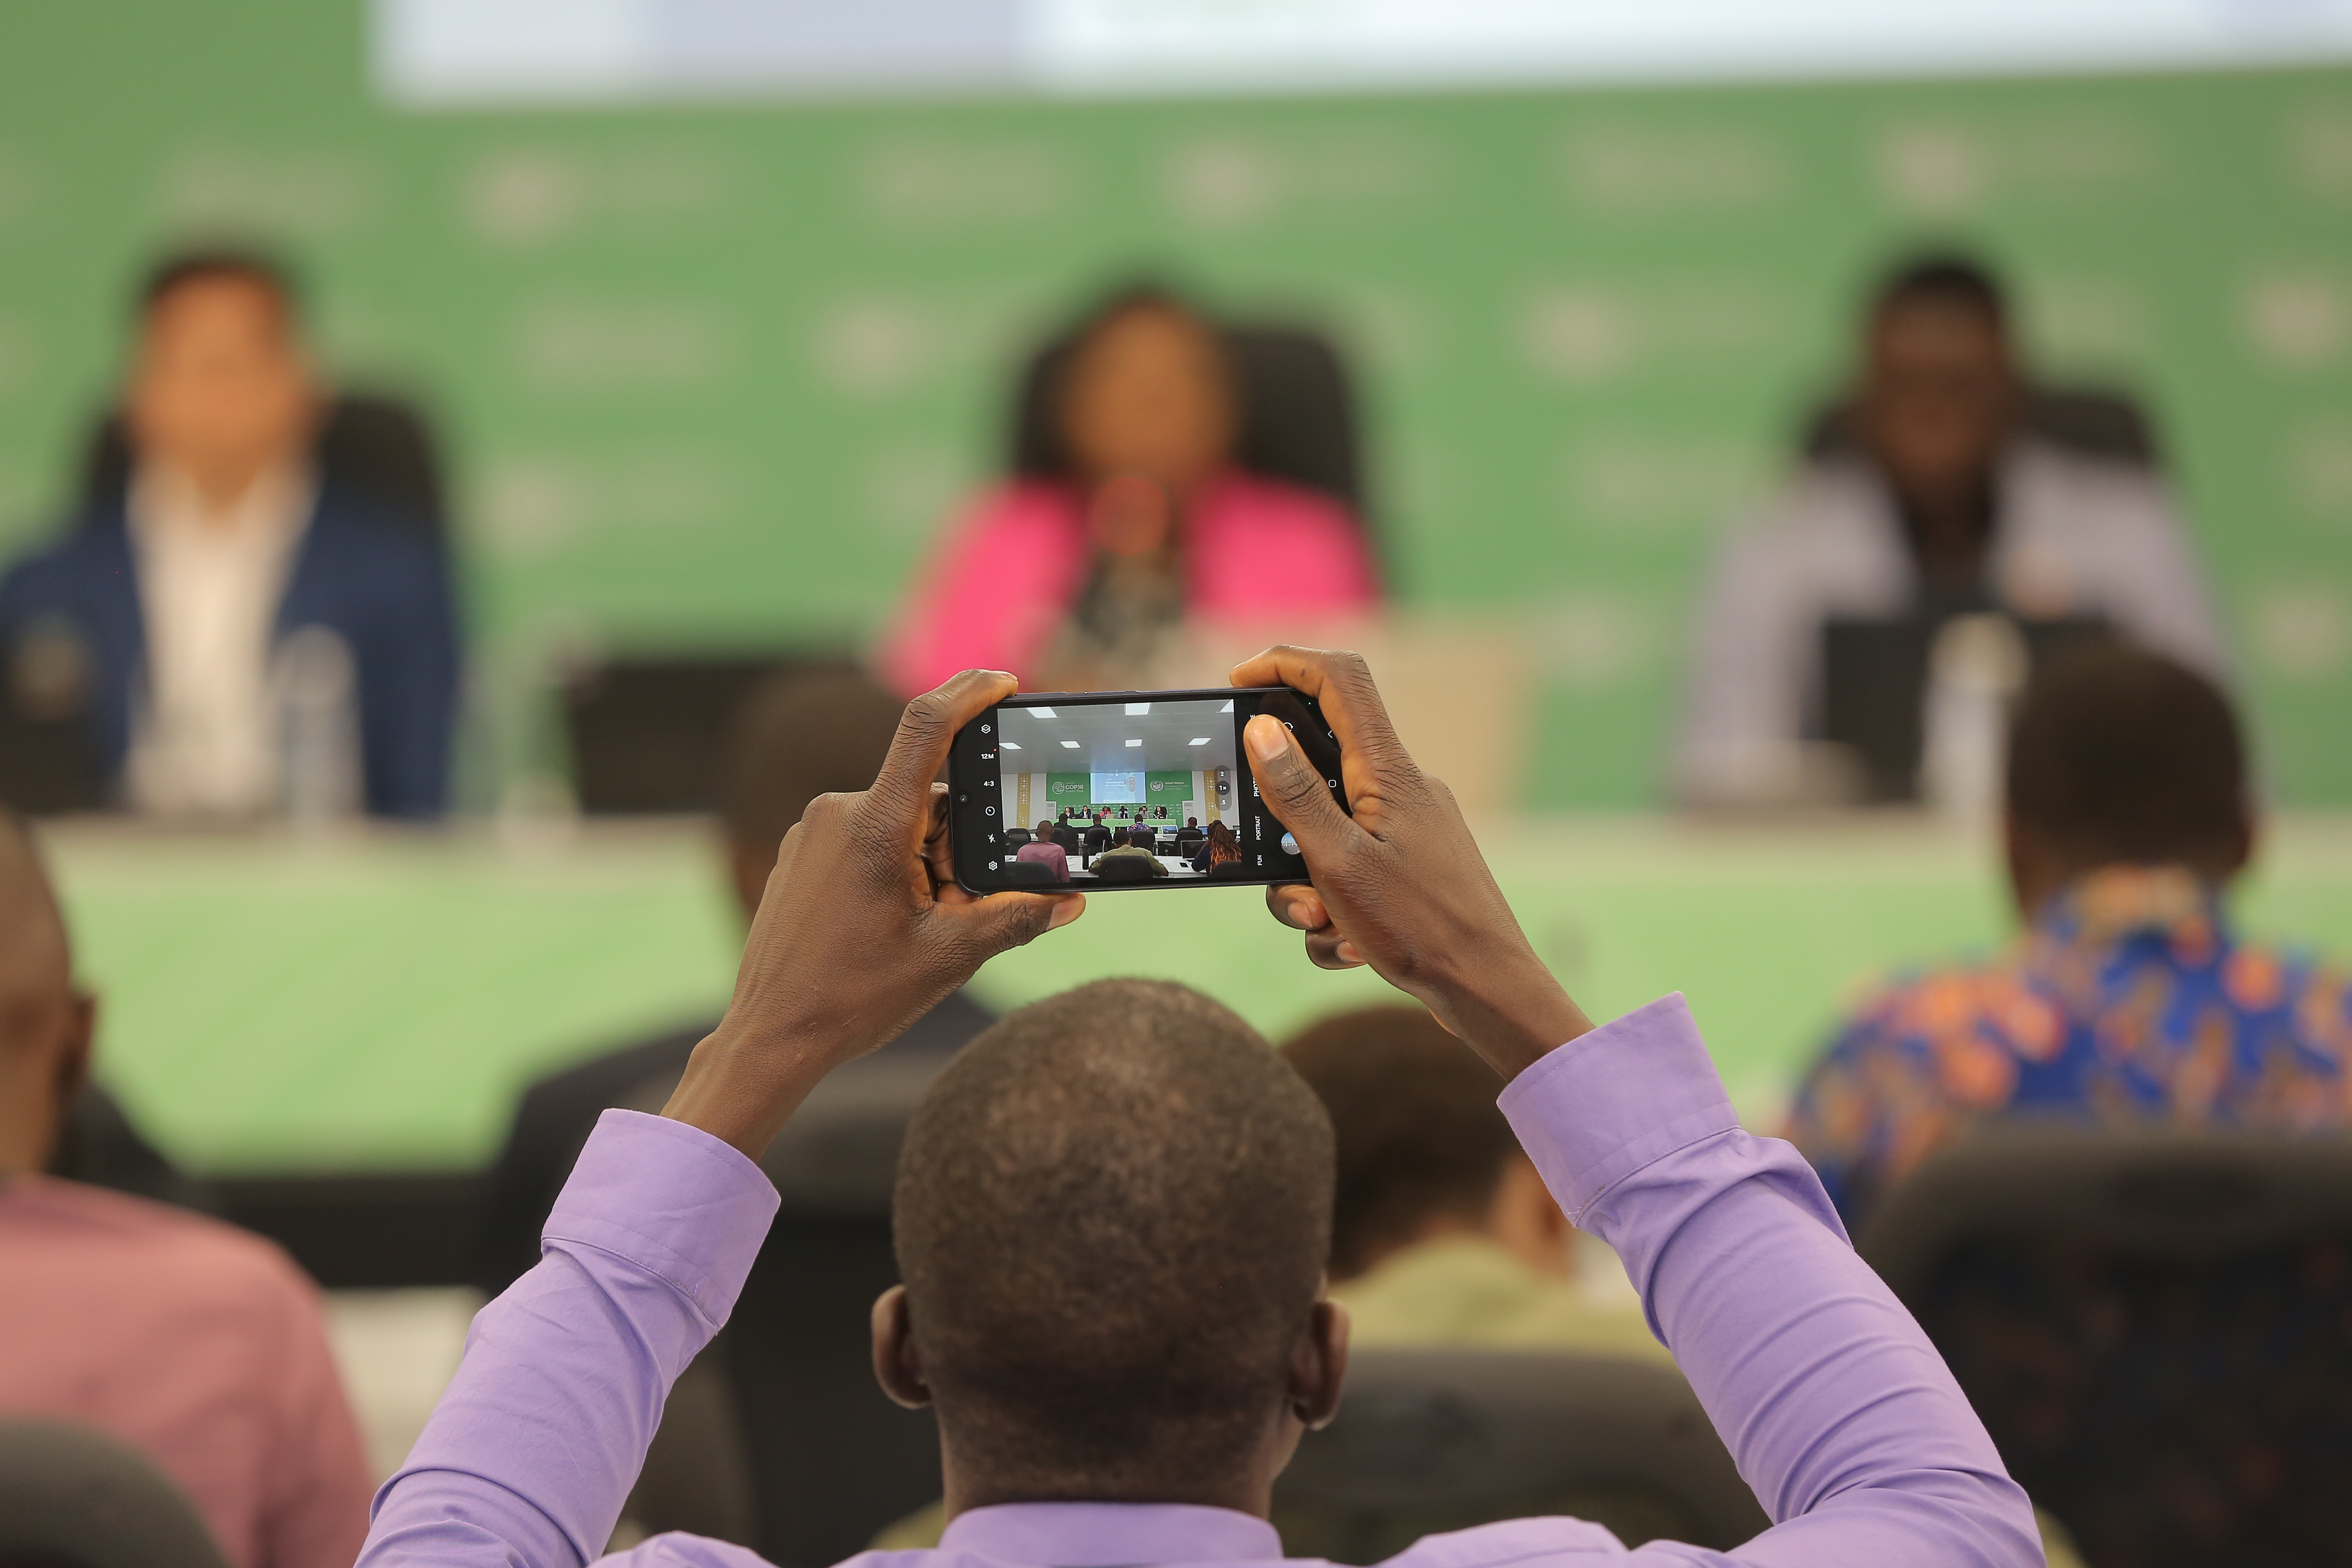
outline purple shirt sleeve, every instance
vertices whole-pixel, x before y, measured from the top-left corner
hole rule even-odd
[[[548,1220],[541,1262],[475,1318],[459,1368],[404,1468],[378,1491],[361,1566],[577,1564],[601,1556],[649,1446],[671,1384],[726,1321],[780,1202],[759,1166],[728,1145],[681,1122],[617,1109],[604,1112]],[[757,1563],[754,1554],[714,1542],[695,1542],[699,1561]]]
[[[1633,1563],[1720,1562],[1805,1568],[1903,1563],[1911,1568],[2022,1568],[2043,1561],[2030,1506],[1940,1358],[1889,1289],[1855,1255],[1816,1176],[1790,1144],[1741,1131],[1682,996],[1675,994],[1551,1052],[1509,1084],[1500,1101],[1527,1151],[1573,1221],[1618,1249],[1657,1333],[1668,1344],[1775,1526],[1727,1556],[1661,1542],[1632,1553]]]

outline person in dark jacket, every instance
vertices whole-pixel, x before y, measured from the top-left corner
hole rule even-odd
[[[173,816],[250,817],[306,800],[316,808],[426,818],[443,811],[460,670],[457,621],[444,553],[431,531],[382,501],[320,475],[310,458],[323,398],[304,346],[292,287],[279,268],[257,258],[221,253],[181,257],[160,267],[144,288],[122,412],[133,458],[128,484],[89,498],[61,538],[18,561],[0,580],[0,658],[19,689],[45,682],[83,717],[93,762],[125,806]]]

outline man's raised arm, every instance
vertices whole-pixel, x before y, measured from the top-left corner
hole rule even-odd
[[[993,956],[1081,913],[1077,894],[969,894],[952,881],[943,790],[933,784],[957,729],[1016,688],[1011,676],[969,671],[910,705],[880,776],[867,792],[822,796],[784,839],[755,918],[727,1016],[701,1044],[662,1117],[607,1110],[550,1217],[541,1262],[476,1318],[460,1366],[404,1468],[378,1492],[362,1568],[410,1564],[568,1568],[601,1553],[640,1469],[671,1384],[727,1319],[779,1203],[755,1162],[793,1110],[831,1068],[887,1043]],[[754,1554],[719,1542],[672,1544],[704,1563],[757,1564]]]
[[[1743,1132],[1679,994],[1594,1029],[1533,952],[1444,785],[1421,773],[1396,738],[1363,662],[1352,655],[1276,647],[1236,668],[1235,686],[1288,684],[1317,697],[1340,743],[1349,817],[1277,721],[1254,719],[1244,739],[1264,797],[1299,840],[1315,885],[1270,889],[1276,917],[1306,932],[1309,958],[1324,967],[1370,966],[1417,998],[1499,1073],[1504,1111],[1570,1219],[1617,1247],[1660,1335],[1675,1354],[1775,1526],[1727,1556],[1659,1542],[1633,1553],[1632,1561],[1906,1568],[2027,1568],[2042,1561],[2030,1508],[1943,1363],[1906,1311],[1854,1254],[1816,1177],[1790,1145]]]

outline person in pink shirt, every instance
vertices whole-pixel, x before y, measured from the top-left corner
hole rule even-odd
[[[235,1568],[348,1568],[364,1539],[371,1485],[360,1439],[331,1361],[316,1289],[286,1256],[266,1240],[190,1212],[41,1174],[58,1137],[66,1100],[87,1072],[93,1035],[95,999],[74,985],[67,928],[23,830],[0,813],[0,1415],[66,1420],[106,1432],[144,1452],[187,1493]]]
[[[1034,840],[1019,849],[1014,858],[1016,861],[1040,863],[1048,867],[1055,880],[1066,882],[1070,879],[1066,848],[1055,840],[1054,824],[1050,818],[1038,822]]]
[[[948,531],[879,652],[883,675],[908,696],[929,689],[965,667],[1013,670],[1032,689],[1111,689],[1142,687],[1187,623],[1261,626],[1275,620],[1325,620],[1377,606],[1378,574],[1360,523],[1334,498],[1240,468],[1234,459],[1241,412],[1232,368],[1218,332],[1179,299],[1151,289],[1114,295],[1074,333],[1051,390],[1059,438],[1052,474],[1020,476],[982,493]]]

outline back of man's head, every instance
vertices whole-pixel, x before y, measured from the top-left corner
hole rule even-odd
[[[900,1161],[895,1199],[896,1241],[915,1347],[962,1473],[983,1469],[991,1496],[1152,1500],[1234,1470],[1282,1407],[1288,1367],[1318,1294],[1330,1231],[1331,1127],[1311,1091],[1244,1022],[1202,994],[1169,982],[1101,981],[1019,1009],[977,1037],[941,1074],[911,1121]]]
[[[2123,646],[2104,646],[2063,656],[2032,680],[2012,721],[2007,770],[2007,802],[2012,831],[2030,836],[2074,875],[2107,864],[2183,864],[2216,876],[2234,871],[2242,858],[2251,825],[2243,742],[2229,700],[2210,679],[2163,656]]]
[[[1433,1221],[1480,1222],[1496,1197],[1506,1166],[1520,1147],[1496,1101],[1501,1087],[1495,1074],[1419,1006],[1380,1005],[1337,1014],[1308,1026],[1282,1046],[1282,1054],[1321,1100],[1331,1119],[1336,1139],[1337,1172],[1331,1262],[1334,1279],[1349,1279],[1424,1235]]]
[[[747,908],[757,906],[758,890],[782,839],[816,797],[826,793],[861,791],[871,785],[897,732],[904,705],[862,670],[836,668],[783,672],[761,684],[744,703],[732,729],[721,791],[720,815]]]

